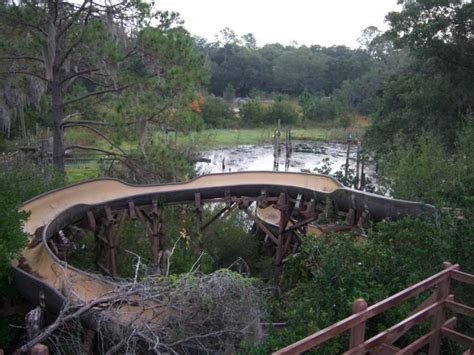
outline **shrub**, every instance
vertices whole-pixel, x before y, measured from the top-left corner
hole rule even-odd
[[[263,125],[266,123],[269,112],[269,108],[265,105],[256,100],[252,100],[241,106],[240,112],[240,116],[242,119],[242,123],[246,126],[253,127]]]
[[[27,213],[18,211],[18,205],[32,197],[44,192],[60,186],[64,182],[63,177],[53,169],[42,172],[35,169],[31,166],[24,166],[14,170],[4,171],[0,172],[0,207],[0,305],[4,300],[9,298],[13,300],[17,297],[14,289],[11,284],[12,278],[12,270],[10,264],[18,255],[27,242],[27,236],[23,231],[23,225],[27,217]],[[0,321],[0,343],[4,347],[8,347],[15,332],[9,325],[20,321],[15,317],[10,317]]]
[[[389,188],[394,197],[430,203],[440,205],[452,205],[456,206],[462,193],[460,189],[461,167],[455,159],[447,153],[439,138],[426,136],[419,139],[415,142],[399,142],[397,148],[380,161],[380,174],[382,178],[382,184]]]
[[[278,100],[278,98],[271,106],[269,111],[267,117],[266,123],[274,125],[279,121],[283,124],[291,125],[297,123],[299,118],[299,114],[295,105],[289,101],[287,101],[282,99]]]
[[[202,110],[201,114],[206,125],[211,128],[222,128],[231,125],[233,120],[235,120],[235,116],[231,109],[229,105],[224,99],[216,97],[208,96],[205,100],[202,106]]]
[[[362,297],[371,305],[439,271],[443,260],[460,264],[462,271],[474,272],[474,249],[469,247],[472,243],[473,221],[468,219],[458,219],[444,213],[436,218],[406,218],[393,223],[380,222],[369,231],[367,240],[350,234],[333,234],[317,238],[311,237],[304,237],[300,252],[290,257],[285,266],[285,291],[282,298],[273,305],[273,318],[288,323],[285,328],[277,330],[271,329],[268,337],[261,347],[252,349],[251,353],[269,353],[311,334],[350,315],[352,302],[356,299]],[[423,300],[426,294],[422,294],[414,300],[403,304],[367,322],[367,336],[369,337],[401,320]],[[309,353],[322,354],[339,353],[346,349],[348,338],[347,334]],[[452,290],[460,302],[469,303],[473,296],[472,289],[454,284]],[[426,332],[421,328],[398,340],[400,344],[404,344]],[[474,331],[472,322],[462,330],[467,333]]]
[[[338,114],[338,107],[337,102],[333,99],[329,97],[313,97],[306,103],[306,107],[304,109],[304,118],[310,121],[317,122],[321,122],[334,121]]]

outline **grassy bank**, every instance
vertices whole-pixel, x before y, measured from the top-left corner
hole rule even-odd
[[[197,147],[210,148],[220,146],[231,146],[248,144],[271,143],[274,132],[274,128],[255,128],[251,129],[210,129],[199,132],[195,132],[185,135],[178,134],[177,139],[178,142],[191,142],[195,143]],[[355,138],[362,139],[366,128],[360,127],[350,128],[346,129],[342,128],[329,128],[319,127],[317,128],[296,128],[292,129],[292,136],[294,140],[330,141],[345,142],[349,133]],[[160,133],[155,134],[156,139],[163,139],[164,134]],[[283,141],[286,133],[282,130],[282,139]]]

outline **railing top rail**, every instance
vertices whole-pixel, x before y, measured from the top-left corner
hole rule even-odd
[[[336,336],[369,319],[400,303],[417,295],[435,286],[439,283],[450,277],[452,272],[459,269],[459,264],[452,265],[448,263],[443,263],[444,270],[383,300],[369,307],[363,311],[352,315],[303,339],[275,352],[274,354],[290,354],[300,353],[320,344]]]

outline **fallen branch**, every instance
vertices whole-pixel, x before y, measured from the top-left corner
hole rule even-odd
[[[20,353],[24,353],[28,351],[35,345],[43,341],[49,337],[53,332],[61,326],[69,321],[79,317],[88,311],[97,306],[101,304],[108,303],[117,299],[119,295],[115,294],[114,295],[106,297],[103,296],[82,306],[76,311],[68,315],[65,315],[69,309],[69,307],[64,307],[60,312],[58,316],[54,322],[34,338],[22,346],[19,350]]]

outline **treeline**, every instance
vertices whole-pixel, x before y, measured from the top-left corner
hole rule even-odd
[[[210,94],[228,99],[235,97],[252,97],[256,101],[243,110],[243,117],[255,110],[253,119],[242,121],[265,122],[264,105],[258,103],[263,98],[285,95],[293,99],[302,120],[323,121],[331,120],[343,113],[356,112],[370,117],[372,122],[367,138],[371,148],[382,153],[389,152],[399,138],[411,141],[423,134],[428,133],[438,137],[447,148],[454,147],[458,135],[472,115],[474,99],[474,49],[472,20],[474,16],[473,3],[460,1],[402,1],[403,11],[389,13],[386,18],[390,28],[384,33],[374,27],[369,27],[363,31],[359,39],[360,48],[308,46],[284,46],[280,44],[273,44],[257,47],[255,38],[251,33],[240,37],[228,28],[224,29],[213,43],[197,38],[196,42],[206,56],[211,76],[206,86]]]
[[[372,59],[364,50],[353,50],[344,46],[323,47],[316,45],[308,47],[284,46],[280,44],[269,44],[260,48],[256,46],[256,40],[253,34],[247,34],[240,38],[231,30],[227,28],[222,31],[216,41],[208,43],[202,39],[197,39],[198,46],[205,52],[208,58],[211,76],[208,86],[210,93],[219,96],[225,96],[230,93],[240,97],[250,96],[259,92],[278,92],[298,96],[306,90],[312,93],[319,93],[323,95],[330,95],[346,80],[353,80],[361,76],[370,69]]]

